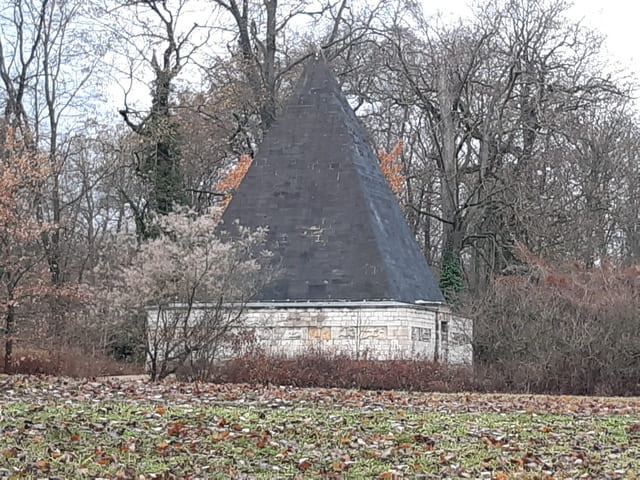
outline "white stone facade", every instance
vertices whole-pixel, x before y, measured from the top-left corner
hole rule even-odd
[[[244,314],[246,328],[254,328],[256,338],[262,347],[270,351],[291,354],[301,353],[310,348],[318,348],[331,352],[344,353],[356,358],[383,359],[404,358],[434,360],[452,364],[471,363],[472,359],[471,343],[472,333],[471,321],[452,315],[449,309],[443,305],[421,306],[391,302],[339,303],[310,303],[306,305],[290,305],[248,304]]]
[[[472,320],[453,315],[447,306],[440,304],[419,305],[394,302],[334,302],[268,303],[247,304],[236,332],[251,331],[258,347],[270,353],[293,355],[320,349],[329,353],[345,353],[354,358],[381,359],[421,359],[453,364],[470,364],[472,360]],[[201,312],[206,306],[198,307]]]

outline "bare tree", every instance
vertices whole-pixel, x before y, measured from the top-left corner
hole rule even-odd
[[[627,264],[637,264],[640,260],[640,170],[637,166],[640,162],[639,154],[640,150],[640,134],[636,117],[632,123],[625,128],[627,141],[620,145],[620,157],[623,161],[621,171],[623,178],[622,187],[624,191],[623,196],[619,199],[620,205],[619,229],[623,232],[619,238],[622,256]]]
[[[180,146],[179,129],[172,110],[175,85],[178,75],[189,65],[198,49],[207,43],[210,26],[195,23],[184,29],[180,28],[184,22],[183,13],[187,5],[186,0],[171,2],[160,0],[135,0],[126,3],[124,9],[119,9],[117,19],[122,19],[122,15],[134,14],[133,28],[139,30],[139,35],[132,37],[120,35],[123,45],[133,48],[137,55],[130,62],[142,61],[150,67],[153,77],[151,84],[151,108],[145,113],[134,111],[125,98],[125,108],[119,111],[126,123],[142,140],[142,149],[136,155],[136,172],[148,183],[150,196],[142,204],[132,201],[138,233],[143,238],[149,235],[147,224],[149,211],[167,215],[175,205],[184,204],[186,200],[180,163]],[[122,26],[122,21],[117,21],[118,26]]]
[[[13,361],[13,349],[18,325],[17,317],[20,313],[24,314],[25,306],[36,300],[41,300],[51,293],[51,283],[42,278],[43,271],[46,267],[45,257],[37,247],[40,236],[51,227],[40,220],[32,199],[38,195],[48,176],[48,165],[44,156],[31,153],[10,129],[3,141],[3,154],[0,158],[0,254],[0,310],[4,318],[4,372],[11,372]]]
[[[143,242],[128,264],[122,265],[119,260],[111,259],[111,264],[107,263],[105,273],[117,271],[113,279],[113,293],[103,297],[108,304],[118,306],[125,311],[145,315],[145,309],[149,309],[148,331],[136,332],[147,339],[146,354],[152,378],[158,380],[186,365],[190,365],[198,376],[198,369],[205,371],[217,359],[225,340],[231,329],[241,326],[241,315],[245,302],[267,278],[267,271],[260,260],[269,253],[263,250],[266,231],[250,232],[244,229],[241,237],[232,243],[223,243],[213,233],[219,220],[216,212],[200,215],[192,211],[181,211],[158,218],[158,237]],[[127,250],[126,242],[119,251],[122,256]]]
[[[3,5],[1,18],[3,35],[0,39],[0,79],[4,87],[5,119],[32,154],[45,152],[49,165],[47,187],[40,190],[36,200],[41,221],[48,223],[51,227],[41,232],[41,246],[44,251],[53,284],[59,289],[73,277],[70,266],[73,253],[69,251],[69,245],[75,232],[73,209],[85,192],[81,192],[76,184],[64,182],[73,156],[77,153],[72,146],[73,139],[79,135],[77,118],[85,114],[98,96],[94,90],[89,96],[89,88],[95,88],[94,71],[104,51],[89,23],[90,15],[84,2],[49,0],[20,0]],[[58,334],[62,323],[62,310],[55,299],[51,305],[51,326]]]
[[[545,2],[533,1],[522,5],[516,2],[488,2],[476,11],[476,20],[451,26],[426,21],[414,4],[412,18],[396,16],[390,27],[378,33],[380,40],[375,48],[385,67],[394,72],[386,92],[382,88],[366,101],[371,105],[392,105],[397,124],[412,127],[395,128],[400,133],[415,132],[415,125],[423,125],[425,131],[414,134],[403,158],[424,171],[409,171],[408,207],[432,226],[424,230],[433,239],[439,233],[441,266],[459,275],[465,251],[469,252],[467,265],[480,278],[487,278],[517,261],[511,252],[514,238],[527,242],[536,227],[533,204],[540,205],[542,181],[537,171],[546,171],[553,149],[570,151],[573,147],[566,142],[568,119],[599,109],[624,96],[624,86],[619,86],[603,71],[598,57],[600,39],[578,24],[570,23],[564,16],[567,6],[563,1]]]
[[[321,50],[330,59],[350,48],[366,36],[381,7],[381,2],[371,8],[365,7],[357,11],[345,0],[314,1],[310,0],[292,0],[280,2],[276,0],[265,0],[261,3],[244,0],[211,0],[220,9],[230,15],[239,52],[246,77],[258,105],[262,129],[269,129],[277,114],[277,99],[281,84],[293,70],[307,58]],[[294,39],[307,48],[291,48]],[[304,24],[311,31],[305,35],[299,31]],[[312,30],[319,33],[313,36]],[[232,53],[237,50],[231,46]],[[316,48],[309,48],[315,44]]]

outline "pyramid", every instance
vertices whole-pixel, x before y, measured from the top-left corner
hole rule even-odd
[[[223,229],[232,230],[234,222],[249,228],[268,226],[267,248],[273,252],[273,260],[279,272],[276,280],[266,286],[253,300],[265,302],[370,301],[424,302],[443,303],[444,299],[419,247],[379,166],[377,157],[359,121],[343,94],[334,74],[323,59],[311,59],[307,63],[294,91],[277,120],[267,133],[249,170],[223,215]]]

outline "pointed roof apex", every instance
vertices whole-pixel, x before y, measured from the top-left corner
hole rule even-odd
[[[252,228],[269,226],[268,245],[281,272],[277,280],[263,289],[255,300],[278,302],[295,301],[359,301],[444,302],[443,297],[379,166],[377,157],[360,123],[341,90],[334,73],[320,54],[308,60],[295,89],[278,119],[267,133],[250,169],[222,217],[227,227],[237,220],[242,225]]]
[[[315,58],[316,60],[320,58],[321,57],[326,60],[326,57],[324,56],[324,52],[322,48],[319,44],[315,44],[314,47]]]

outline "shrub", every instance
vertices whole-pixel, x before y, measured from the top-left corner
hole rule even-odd
[[[434,362],[398,359],[386,361],[354,359],[342,354],[332,354],[311,349],[304,354],[294,357],[258,353],[251,353],[231,360],[218,368],[213,375],[212,380],[217,382],[230,383],[289,385],[299,387],[326,387],[380,390],[451,391],[474,390],[473,368],[445,366]]]
[[[121,345],[120,355],[137,354],[138,339],[147,339],[142,345],[152,379],[159,380],[181,369],[193,372],[192,379],[202,380],[207,377],[207,366],[215,362],[224,344],[227,334],[241,322],[243,309],[246,302],[268,278],[270,270],[263,265],[270,255],[264,248],[266,229],[253,231],[234,225],[237,235],[232,241],[222,241],[215,233],[219,220],[218,212],[212,211],[202,214],[186,209],[177,209],[177,211],[158,218],[151,225],[157,234],[137,245],[133,236],[118,238],[120,255],[112,255],[105,258],[100,269],[106,278],[93,290],[99,309],[116,317],[120,316],[128,327],[114,344]],[[105,284],[112,288],[103,289]]]
[[[474,366],[454,366],[415,360],[390,360],[382,361],[353,359],[343,355],[334,355],[310,350],[306,354],[295,357],[291,357],[252,352],[229,361],[212,370],[210,380],[219,383],[242,383],[246,384],[283,385],[298,387],[340,388],[375,390],[398,390],[452,393],[459,392],[500,393],[555,393],[576,394],[585,393],[577,378],[566,383],[561,381],[540,381],[538,366],[532,363],[511,364],[503,363],[494,366],[482,363]],[[637,380],[624,384],[616,380],[606,381],[602,378],[595,393],[626,395],[638,395],[640,391]]]
[[[139,364],[120,362],[108,356],[100,354],[91,355],[78,349],[54,350],[50,349],[46,350],[34,347],[22,347],[14,352],[14,360],[11,373],[33,375],[49,375],[84,378],[112,375],[137,374],[143,373],[143,365]]]
[[[640,301],[640,267],[617,267],[605,262],[597,268],[585,268],[577,264],[552,266],[520,246],[520,255],[526,265],[521,274],[496,278],[486,296],[475,303],[475,335],[474,348],[477,364],[489,366],[501,376],[507,388],[514,385],[526,391],[583,394],[631,394],[640,392]]]

